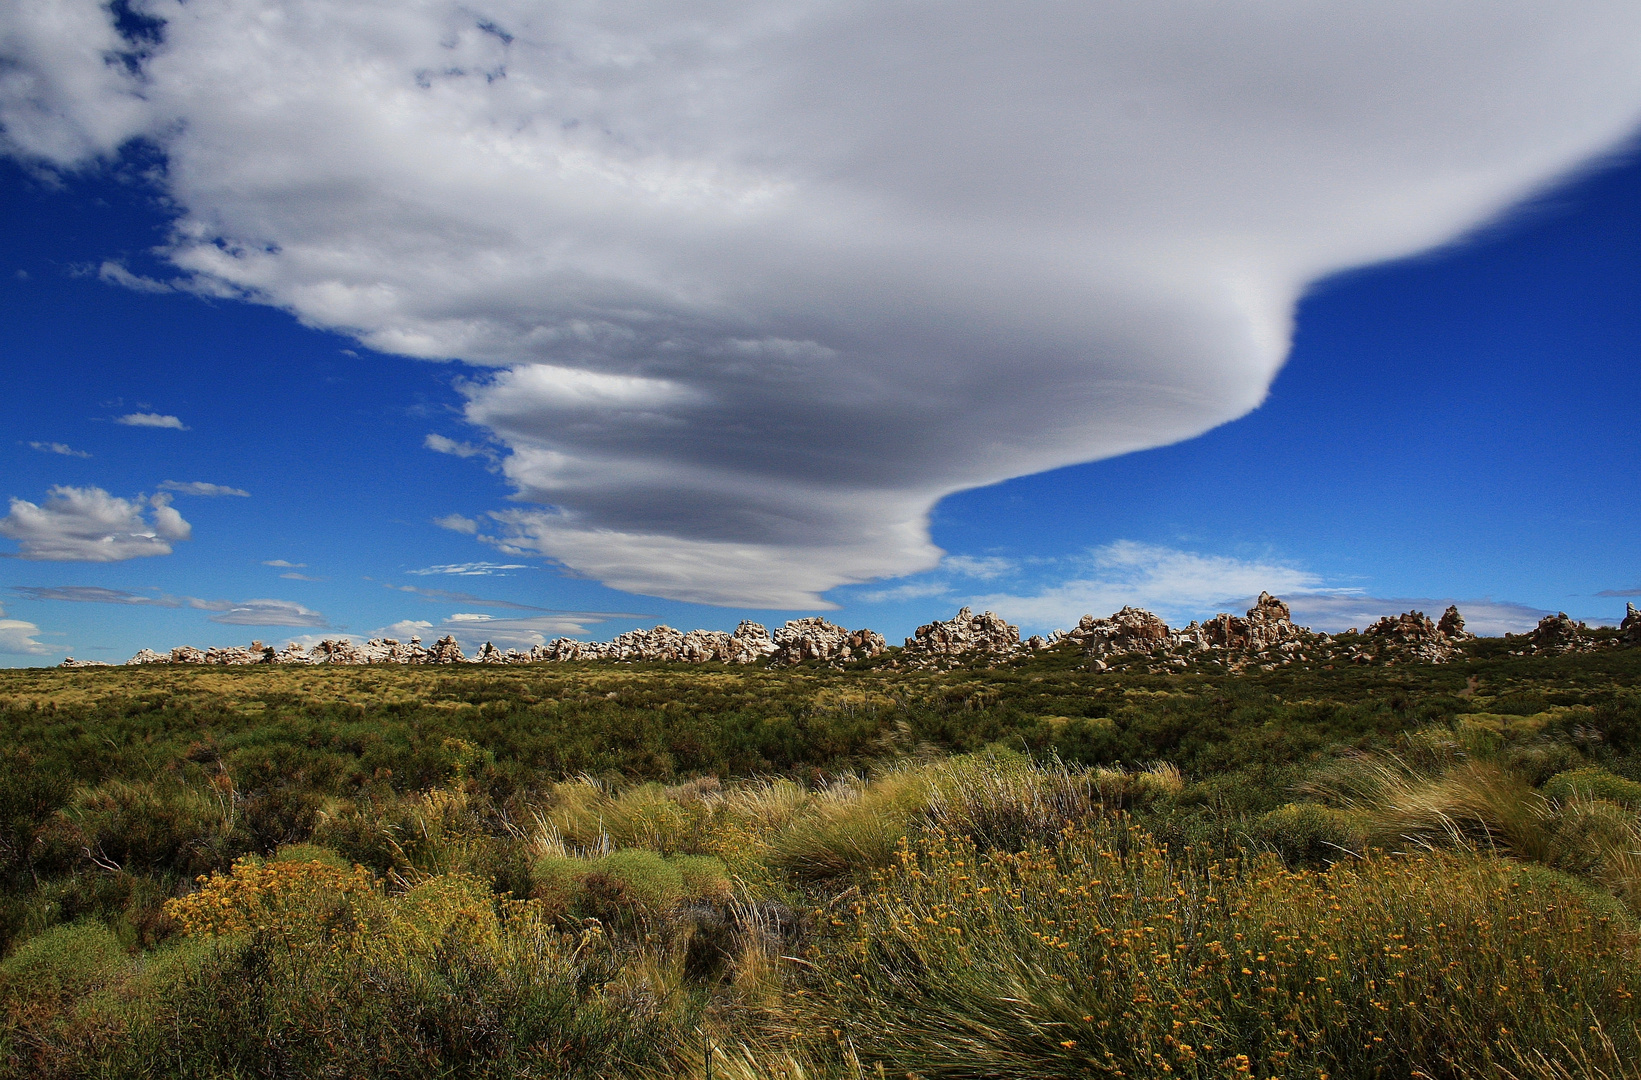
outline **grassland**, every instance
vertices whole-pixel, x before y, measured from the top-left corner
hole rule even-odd
[[[869,661],[843,670],[553,664],[512,667],[137,668],[0,671],[0,1070],[16,1076],[703,1076],[728,1077],[1633,1077],[1641,1055],[1641,821],[1641,648],[1528,659],[1481,640],[1457,663],[1166,675],[1088,669],[1074,652],[1052,651],[1007,667],[909,673]]]

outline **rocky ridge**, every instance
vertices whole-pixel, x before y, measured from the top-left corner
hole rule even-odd
[[[965,606],[952,618],[921,625],[888,662],[895,667],[938,670],[975,662],[1002,663],[1071,643],[1095,670],[1139,664],[1156,673],[1210,663],[1236,672],[1252,667],[1267,671],[1289,664],[1445,663],[1461,655],[1463,644],[1474,639],[1456,606],[1449,606],[1436,622],[1418,610],[1382,618],[1363,631],[1332,635],[1294,624],[1288,604],[1263,592],[1242,617],[1226,613],[1176,629],[1147,610],[1127,606],[1103,619],[1086,614],[1071,631],[1022,640],[1018,628],[989,610],[978,615]],[[307,649],[293,642],[281,650],[254,640],[248,647],[177,648],[164,655],[145,648],[125,663],[218,665],[287,664],[511,664],[556,661],[657,662],[792,665],[805,662],[836,664],[884,655],[889,649],[883,636],[869,629],[851,631],[819,616],[788,621],[772,633],[762,624],[743,620],[733,633],[700,629],[684,632],[664,625],[630,631],[605,642],[560,638],[523,651],[485,644],[470,658],[450,635],[426,647],[420,639],[323,640]],[[1581,653],[1624,643],[1641,644],[1641,612],[1631,603],[1618,632],[1596,631],[1562,613],[1546,617],[1528,634],[1506,636],[1518,644],[1514,655]],[[74,668],[110,666],[104,663],[67,658],[60,666]]]

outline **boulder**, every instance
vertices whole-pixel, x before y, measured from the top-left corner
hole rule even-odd
[[[148,649],[144,648],[127,661],[126,665],[141,665],[161,663],[170,663],[170,655],[163,655]]]
[[[106,662],[91,660],[78,660],[72,657],[66,657],[58,666],[64,668],[86,668],[114,666]]]
[[[1397,659],[1444,663],[1459,654],[1454,635],[1443,631],[1443,625],[1453,629],[1456,621],[1456,634],[1463,635],[1463,622],[1456,609],[1451,606],[1443,616],[1441,624],[1433,623],[1423,612],[1411,611],[1392,617],[1383,617],[1366,629],[1362,635],[1363,640],[1358,652],[1350,658],[1358,662],[1382,661]]]
[[[1620,625],[1624,640],[1632,644],[1641,644],[1641,611],[1632,603],[1627,603],[1626,615]]]

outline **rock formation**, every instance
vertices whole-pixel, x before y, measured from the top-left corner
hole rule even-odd
[[[1564,611],[1552,616],[1544,616],[1533,630],[1527,634],[1526,653],[1556,655],[1574,652],[1592,651],[1600,646],[1587,626],[1582,622],[1573,620]]]
[[[989,611],[977,616],[966,606],[951,619],[919,626],[912,637],[906,639],[898,660],[900,664],[917,668],[943,668],[974,659],[1007,660],[1029,653],[1034,648],[1046,647],[1047,643],[1041,637],[1022,644],[1018,628]]]
[[[1410,611],[1394,617],[1383,617],[1366,629],[1348,658],[1358,663],[1419,660],[1434,663],[1445,663],[1459,654],[1458,643],[1471,637],[1463,631],[1463,620],[1456,607],[1450,606],[1437,624],[1420,611]]]
[[[71,656],[65,658],[58,666],[65,668],[83,668],[104,667],[113,666],[106,662],[93,660],[78,660]]]
[[[1641,644],[1641,611],[1632,603],[1627,603],[1626,615],[1619,627],[1625,641],[1632,644]]]
[[[1171,630],[1163,619],[1143,609],[1126,606],[1106,619],[1084,614],[1076,628],[1057,640],[1071,640],[1087,655],[1098,658],[1112,654],[1151,653],[1171,645]]]

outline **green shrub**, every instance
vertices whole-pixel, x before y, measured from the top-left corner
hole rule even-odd
[[[1641,783],[1617,776],[1601,768],[1587,767],[1556,774],[1543,786],[1542,791],[1546,797],[1563,802],[1581,797],[1600,799],[1634,810],[1641,810]]]
[[[657,914],[686,896],[685,877],[674,864],[655,852],[633,849],[623,849],[589,862],[582,886],[599,901],[644,914]]]
[[[729,899],[731,884],[727,868],[722,860],[712,856],[680,855],[668,860],[680,875],[683,885],[683,896],[690,899],[721,901]]]
[[[351,869],[352,865],[342,855],[330,848],[311,843],[299,843],[280,846],[271,861],[282,862],[316,862],[336,869],[345,870]]]
[[[1321,866],[1365,852],[1367,836],[1355,817],[1344,811],[1314,803],[1291,803],[1263,815],[1254,822],[1248,831],[1251,839],[1274,850],[1290,866]]]
[[[130,966],[130,961],[118,938],[100,921],[83,919],[76,922],[51,928],[24,941],[14,953],[0,964],[0,995],[9,998],[27,1000],[69,1000],[82,997],[103,985]]]
[[[540,901],[552,915],[562,915],[570,911],[583,894],[583,883],[588,867],[587,861],[566,855],[544,855],[531,865],[529,897]]]

